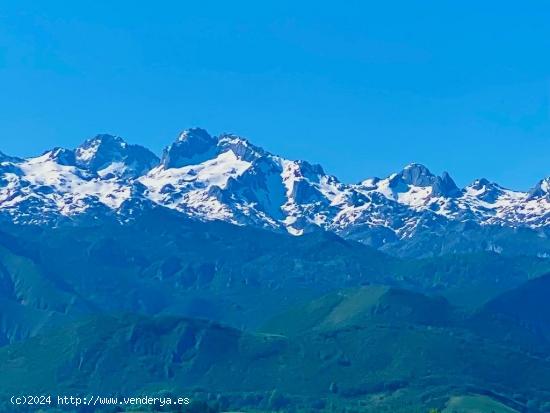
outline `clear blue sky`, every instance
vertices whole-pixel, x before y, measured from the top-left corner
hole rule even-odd
[[[387,174],[412,161],[424,163],[437,173],[447,169],[460,185],[482,176],[515,188],[529,188],[540,178],[550,175],[550,4],[546,1],[512,2],[482,1],[443,2],[405,1],[389,2],[259,1],[169,1],[147,2],[113,1],[1,1],[0,5],[0,150],[13,155],[32,155],[54,146],[73,147],[89,136],[105,132],[117,134],[159,152],[185,127],[202,126],[215,134],[225,131],[241,134],[271,151],[292,158],[303,158],[320,164],[346,182]]]

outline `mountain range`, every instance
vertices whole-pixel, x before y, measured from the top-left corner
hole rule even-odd
[[[321,166],[302,161],[294,161],[272,154],[237,135],[225,134],[215,137],[199,127],[182,132],[173,143],[166,147],[160,157],[142,146],[129,144],[119,137],[105,134],[92,137],[75,149],[55,148],[35,157],[24,159],[0,153],[0,215],[13,222],[27,224],[58,224],[90,219],[95,220],[104,215],[114,216],[123,224],[147,208],[164,207],[190,218],[205,221],[219,220],[243,226],[249,226],[297,235],[323,230],[397,254],[418,256],[489,250],[501,253],[546,256],[550,255],[550,178],[543,179],[526,192],[511,190],[483,178],[460,189],[447,172],[438,177],[423,165],[413,163],[385,178],[370,178],[355,184],[347,184],[324,172]]]
[[[446,172],[438,177],[422,165],[412,164],[384,179],[374,178],[348,185],[308,162],[284,160],[235,135],[212,136],[200,128],[182,133],[159,157],[147,149],[111,135],[98,135],[74,149],[55,148],[28,160],[0,154],[0,371],[0,412],[14,411],[9,401],[12,394],[184,395],[192,398],[194,406],[173,412],[362,412],[425,413],[434,408],[445,413],[550,413],[550,345],[550,240],[548,180],[542,180],[529,192],[512,191],[482,179],[460,189]],[[51,411],[135,411],[134,407],[120,406]]]

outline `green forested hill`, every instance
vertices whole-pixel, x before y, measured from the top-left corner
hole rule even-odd
[[[63,226],[56,228],[4,225],[0,233],[0,297],[29,309],[67,315],[108,311],[126,311],[150,314],[171,314],[214,319],[240,327],[255,327],[292,304],[306,301],[332,290],[368,284],[385,284],[448,297],[452,302],[474,307],[504,291],[550,270],[550,260],[533,257],[506,257],[493,253],[481,253],[420,259],[398,259],[352,241],[346,241],[332,234],[321,232],[295,237],[216,222],[204,223],[183,220],[166,210],[154,210],[123,226],[116,221],[102,221],[101,225],[88,223],[77,226]]]
[[[323,298],[308,306],[309,314],[303,317],[312,324],[300,331],[291,325],[296,313],[287,313],[291,332],[285,334],[281,329],[281,315],[278,328],[273,324],[273,332],[254,333],[241,331],[204,320],[129,315],[96,316],[0,349],[0,364],[4,368],[0,384],[1,393],[26,392],[68,392],[77,394],[108,393],[114,389],[120,394],[169,392],[175,394],[192,394],[194,398],[207,400],[213,394],[229,408],[245,410],[301,408],[324,412],[329,406],[364,406],[363,411],[403,411],[403,405],[420,412],[432,407],[443,408],[452,398],[467,394],[483,395],[513,408],[526,409],[527,405],[541,408],[550,395],[546,384],[550,378],[549,361],[505,343],[485,339],[452,319],[451,309],[443,302],[411,293],[378,287],[367,287],[358,291],[345,293],[341,299]],[[447,316],[436,315],[433,310],[447,308]],[[366,300],[363,306],[357,301],[358,295]]]
[[[544,278],[520,285],[549,271],[550,262],[543,258],[502,256],[491,252],[417,259],[392,257],[361,244],[321,232],[295,237],[225,224],[186,221],[163,210],[146,213],[123,225],[114,220],[51,228],[5,224],[0,230],[0,391],[108,392],[188,392],[219,410],[232,408],[247,411],[338,411],[344,407],[363,412],[425,411],[432,406],[443,410],[452,398],[479,395],[519,411],[544,411],[550,374],[546,337],[541,331],[539,307],[546,311]],[[527,306],[521,305],[532,296],[541,298]],[[534,296],[525,288],[540,291]]]

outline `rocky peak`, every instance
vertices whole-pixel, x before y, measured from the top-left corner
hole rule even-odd
[[[161,164],[165,169],[174,168],[180,168],[189,165],[200,163],[212,157],[215,153],[218,140],[210,135],[206,130],[199,128],[192,128],[182,132],[178,137],[175,142],[168,146],[163,153]]]
[[[159,161],[158,157],[148,149],[138,145],[131,145],[127,143],[120,137],[107,134],[101,134],[87,140],[74,151],[75,162],[78,167],[94,172],[105,171],[106,174],[123,177],[134,178],[145,173],[154,167]]]
[[[536,184],[535,187],[530,190],[528,194],[528,199],[531,199],[549,197],[550,199],[550,177],[546,177],[548,178],[543,179]]]
[[[460,194],[460,190],[456,185],[454,181],[446,171],[440,176],[436,176],[424,165],[415,163],[411,163],[405,167],[402,171],[390,177],[390,187],[396,190],[410,185],[420,187],[432,187],[432,195],[437,196],[456,196]]]
[[[429,170],[427,167],[421,164],[411,163],[404,168],[397,176],[401,178],[403,182],[410,185],[419,186],[430,186],[433,184],[435,177]]]
[[[50,151],[45,154],[48,160],[54,161],[60,165],[71,166],[75,166],[75,152],[69,149],[57,147]]]
[[[433,189],[432,194],[438,196],[458,196],[461,192],[454,181],[451,177],[447,172],[443,172],[441,176],[437,176],[433,184],[432,185]]]
[[[484,201],[489,202],[494,202],[499,196],[503,194],[504,190],[501,186],[484,178],[476,179],[476,180],[466,188],[466,191],[478,198]]]
[[[218,147],[220,152],[224,152],[230,149],[238,158],[248,162],[252,162],[267,153],[261,148],[252,144],[246,139],[237,135],[231,134],[223,134],[219,136]]]

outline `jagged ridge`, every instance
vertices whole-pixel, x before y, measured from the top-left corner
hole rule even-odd
[[[319,228],[356,238],[376,246],[460,222],[470,222],[480,226],[524,227],[539,231],[550,227],[550,178],[543,179],[529,192],[512,191],[481,178],[464,188],[458,188],[448,173],[435,176],[425,166],[413,163],[384,179],[372,178],[357,184],[346,184],[325,173],[321,166],[302,161],[287,160],[255,146],[242,137],[230,134],[214,137],[202,128],[185,130],[165,151],[160,159],[145,147],[127,144],[122,138],[110,135],[98,135],[74,149],[55,148],[35,158],[21,159],[0,154],[0,212],[19,223],[41,223],[85,215],[118,214],[125,220],[128,205],[161,205],[202,220],[222,220],[241,225],[250,225],[298,235]]]

